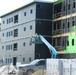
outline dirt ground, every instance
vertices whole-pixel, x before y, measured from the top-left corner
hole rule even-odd
[[[32,74],[33,75],[46,75],[46,70],[38,70],[38,71]]]

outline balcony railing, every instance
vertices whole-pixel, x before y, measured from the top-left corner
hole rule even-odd
[[[60,11],[59,13],[55,13],[54,15],[54,19],[58,18],[62,16],[62,13]]]
[[[61,29],[56,29],[58,30],[54,30],[54,35],[59,34],[61,34],[62,30],[61,32]]]
[[[62,51],[62,47],[60,46],[55,46],[54,48],[58,51]]]

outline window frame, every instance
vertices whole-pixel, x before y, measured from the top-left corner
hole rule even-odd
[[[32,25],[30,25],[30,30],[32,30]]]
[[[14,43],[13,46],[13,51],[17,51],[18,49],[18,43]]]
[[[74,46],[74,39],[72,39],[72,46]]]
[[[18,29],[14,29],[14,37],[18,37]]]
[[[14,16],[14,23],[18,23],[18,14]]]
[[[30,12],[31,15],[33,13],[33,9],[31,9]]]

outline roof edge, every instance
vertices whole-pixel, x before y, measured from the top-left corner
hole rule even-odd
[[[34,2],[36,1],[32,2],[23,6],[20,7],[7,13],[1,16],[0,17],[1,18],[6,16],[12,13],[24,8],[29,6],[37,2]]]
[[[0,17],[1,18],[6,16],[17,11],[29,6],[35,3],[48,3],[50,2],[45,2],[37,1],[33,1],[29,3],[16,9],[5,14],[1,16]],[[52,3],[52,2],[51,1],[51,3]]]

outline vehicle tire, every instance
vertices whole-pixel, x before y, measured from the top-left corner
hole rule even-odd
[[[34,70],[27,70],[26,75],[32,75],[34,72]]]

